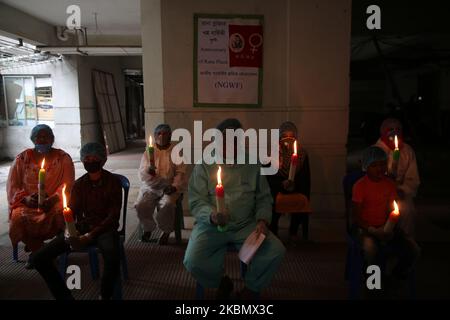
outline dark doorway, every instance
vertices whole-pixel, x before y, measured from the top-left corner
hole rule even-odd
[[[143,78],[141,70],[126,70],[125,73],[126,99],[126,106],[127,138],[132,139],[145,139],[144,107],[143,88]]]

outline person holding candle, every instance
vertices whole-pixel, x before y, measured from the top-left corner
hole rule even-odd
[[[56,268],[54,261],[61,254],[70,250],[80,250],[89,245],[96,245],[102,254],[104,263],[101,282],[101,299],[108,300],[112,298],[114,286],[120,275],[120,255],[118,230],[122,204],[122,189],[120,181],[110,172],[102,168],[107,160],[106,148],[98,143],[87,143],[80,149],[80,158],[87,173],[76,180],[71,191],[68,206],[63,210],[68,222],[75,221],[77,236],[73,230],[65,236],[63,232],[35,253],[32,260],[35,267],[45,281],[55,299],[60,300],[68,300],[73,298]]]
[[[266,178],[260,174],[260,164],[236,164],[237,153],[234,151],[234,164],[220,164],[225,206],[225,212],[217,212],[216,193],[218,164],[196,164],[191,175],[188,188],[190,213],[195,217],[195,222],[184,258],[184,266],[201,285],[207,288],[218,288],[217,297],[221,299],[229,298],[233,286],[231,280],[223,274],[224,257],[229,245],[233,245],[239,249],[250,234],[255,231],[258,235],[262,233],[267,235],[252,260],[245,275],[245,288],[239,293],[239,297],[243,299],[252,298],[269,285],[272,278],[279,266],[285,253],[285,248],[278,238],[271,233],[268,228],[272,214],[272,199]],[[242,127],[238,119],[227,119],[217,126],[217,134],[224,134],[227,129],[235,130]],[[225,146],[227,143],[237,151],[237,143],[235,139],[223,144],[222,158],[230,159]],[[226,230],[219,231],[217,225],[227,225]]]
[[[276,235],[278,235],[278,225],[281,213],[291,213],[289,232],[289,241],[294,244],[299,241],[297,234],[300,223],[303,223],[303,238],[307,240],[307,227],[310,211],[309,205],[310,193],[310,174],[309,159],[306,151],[302,146],[298,139],[297,126],[293,123],[288,121],[281,124],[280,128],[279,157],[279,169],[276,174],[267,176],[267,180],[269,184],[273,198],[277,201],[282,202],[287,200],[287,209],[283,210],[289,212],[277,212],[276,203],[273,204],[272,221],[269,229]],[[294,179],[290,180],[288,177],[291,170],[291,159],[293,154],[295,141],[297,146],[296,167]],[[289,195],[288,198],[284,195]]]
[[[398,209],[394,211],[394,201],[397,200],[397,195],[395,183],[388,177],[385,174],[387,170],[387,158],[386,154],[382,149],[375,146],[371,146],[364,151],[362,162],[363,171],[367,174],[357,181],[353,187],[352,193],[353,211],[353,222],[352,233],[360,242],[367,265],[377,264],[377,256],[380,246],[391,245],[397,249],[399,261],[393,272],[397,276],[403,279],[419,255],[419,248],[413,239],[405,234],[399,226],[387,227],[385,225],[393,223],[395,226],[395,221],[388,222],[391,219],[396,219]],[[400,206],[400,216],[402,211]]]
[[[137,214],[143,229],[142,241],[147,242],[151,241],[153,231],[157,228],[164,232],[159,240],[159,244],[163,245],[167,244],[170,234],[174,229],[176,202],[186,187],[186,168],[184,163],[175,166],[171,158],[172,149],[176,145],[171,143],[171,129],[169,125],[165,124],[159,124],[154,131],[155,145],[149,146],[142,156],[139,171],[139,175],[141,182],[140,190],[135,205]]]
[[[420,180],[415,153],[412,147],[404,141],[403,129],[400,121],[393,118],[389,118],[384,120],[380,128],[381,138],[374,144],[384,150],[388,156],[388,171],[390,175],[394,180],[397,186],[398,200],[399,205],[402,209],[402,214],[399,221],[399,224],[406,234],[412,237],[415,237],[415,220],[416,212],[414,202],[414,197],[416,196],[418,188],[420,184]],[[398,142],[398,151],[396,151],[395,139],[396,135]]]
[[[34,127],[31,132],[30,138],[35,148],[27,149],[19,154],[14,161],[10,169],[6,186],[10,221],[9,235],[13,246],[17,246],[21,240],[25,245],[25,250],[32,253],[36,251],[42,246],[44,241],[52,238],[64,228],[64,222],[62,218],[62,189],[64,182],[71,189],[75,177],[74,166],[70,155],[60,149],[53,148],[54,136],[52,129],[43,123]],[[45,184],[42,184],[43,190],[43,205],[38,209],[38,201],[39,179],[43,180],[45,176]],[[30,259],[25,268],[33,268]]]

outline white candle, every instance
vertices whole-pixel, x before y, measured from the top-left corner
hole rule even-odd
[[[294,152],[291,157],[290,168],[289,173],[289,177],[287,178],[291,181],[294,181],[295,179],[296,169],[298,161],[297,148],[297,141],[295,141],[294,144]]]

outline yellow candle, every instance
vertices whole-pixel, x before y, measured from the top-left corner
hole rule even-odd
[[[46,172],[44,167],[45,163],[45,158],[44,158],[41,164],[41,167],[39,171],[38,178],[38,204],[40,208],[43,204],[45,200],[45,182]]]

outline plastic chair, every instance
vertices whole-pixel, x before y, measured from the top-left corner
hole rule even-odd
[[[299,226],[301,223],[302,227],[302,238],[305,242],[309,240],[309,217],[311,213],[312,212],[284,212],[280,210],[276,211],[277,206],[279,199],[278,195],[275,198],[275,203],[276,203],[273,208],[273,209],[278,215],[287,214],[290,216],[290,221],[291,225],[293,223],[292,219],[297,219]]]
[[[122,226],[120,230],[118,230],[119,238],[119,245],[121,265],[122,272],[124,280],[128,280],[128,269],[127,260],[124,247],[125,237],[126,224],[127,206],[130,184],[129,180],[125,176],[118,174],[114,174],[120,181],[123,191],[122,223]],[[89,260],[91,275],[92,279],[95,280],[99,278],[99,264],[97,251],[97,247],[95,245],[91,245],[82,252],[87,252],[89,256]],[[64,252],[59,258],[59,263],[60,273],[63,278],[67,267],[68,263],[68,256],[71,252]],[[122,292],[121,281],[117,282],[113,299],[119,300],[122,299]]]
[[[359,243],[352,234],[351,230],[353,224],[351,220],[352,189],[354,184],[366,174],[360,170],[355,172],[349,173],[343,178],[343,187],[345,199],[345,206],[346,228],[347,233],[346,237],[348,246],[345,270],[345,279],[349,281],[349,299],[356,299],[360,298],[363,285],[363,276],[364,260],[361,247]],[[383,275],[385,271],[388,257],[395,252],[395,248],[388,245],[380,248],[377,258],[377,264],[380,268]],[[414,267],[408,279],[410,292],[410,297],[414,300],[416,294],[415,269]]]
[[[205,293],[205,289],[197,280],[196,285],[196,299],[199,300],[203,300],[204,298]],[[241,277],[244,278],[247,270],[247,266],[244,262],[240,261],[240,269]],[[227,252],[238,252],[238,251],[234,245],[232,244],[228,244],[227,247]],[[260,296],[256,297],[254,298],[260,298],[258,297]]]

